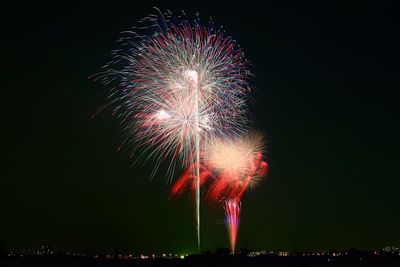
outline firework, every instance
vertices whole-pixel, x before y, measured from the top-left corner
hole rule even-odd
[[[200,176],[200,185],[203,186],[207,185],[206,198],[212,201],[219,201],[225,198],[240,199],[248,187],[256,184],[259,179],[267,173],[268,165],[263,159],[263,138],[261,134],[251,133],[238,138],[220,138],[210,141],[201,157],[201,164],[199,168]],[[171,192],[171,196],[177,196],[188,190],[195,190],[195,185],[193,182],[193,169],[197,169],[197,166],[193,165],[179,178],[173,186]]]
[[[248,187],[253,185],[257,182],[259,178],[265,175],[268,167],[267,163],[263,161],[263,146],[264,144],[262,135],[257,133],[250,133],[240,138],[228,139],[218,139],[211,143],[207,148],[204,160],[206,166],[210,169],[214,170],[217,176],[212,182],[207,192],[207,198],[217,201],[223,198],[241,199],[241,198]]]
[[[197,166],[192,166],[193,169],[199,169],[200,177],[199,181],[202,188],[207,184],[206,198],[213,202],[222,202],[225,213],[231,250],[234,254],[240,220],[241,198],[248,187],[254,185],[258,179],[265,175],[268,169],[268,164],[263,161],[262,155],[264,143],[262,135],[257,133],[251,133],[238,138],[233,138],[215,139],[207,145],[201,159],[202,165],[197,168]],[[193,182],[193,171],[189,168],[173,186],[171,192],[171,196],[176,196],[181,194],[187,190],[195,191],[196,186]]]
[[[231,253],[234,254],[239,227],[240,219],[240,214],[241,204],[239,200],[237,199],[227,199],[226,201],[225,199],[223,206],[225,211],[226,217],[226,223],[228,231],[228,234],[230,242]]]
[[[234,254],[239,227],[240,219],[241,202],[240,201],[244,193],[249,186],[254,185],[258,179],[267,173],[268,165],[262,160],[263,140],[262,135],[253,133],[239,139],[234,140],[226,139],[221,139],[214,142],[209,146],[205,159],[208,165],[218,173],[218,177],[214,180],[207,193],[208,197],[213,200],[219,200],[223,199],[223,205],[225,213],[229,239],[232,254]]]
[[[200,247],[200,188],[201,170],[200,163],[204,148],[209,141],[218,137],[237,136],[243,133],[247,120],[246,113],[246,98],[249,93],[247,64],[242,52],[231,37],[227,36],[220,28],[216,28],[212,23],[202,26],[197,18],[194,22],[174,16],[170,13],[161,14],[157,16],[153,15],[142,20],[145,26],[136,29],[147,34],[129,32],[123,47],[115,52],[115,60],[105,66],[106,71],[100,75],[105,83],[117,83],[111,94],[112,101],[116,106],[116,112],[121,117],[124,127],[127,144],[132,141],[148,155],[156,158],[156,171],[160,161],[167,158],[171,159],[167,177],[171,177],[176,164],[180,162],[181,168],[191,170],[187,177],[192,177],[196,195],[197,239]]]

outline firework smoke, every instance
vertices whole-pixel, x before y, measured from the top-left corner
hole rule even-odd
[[[196,203],[197,239],[200,247],[200,204],[201,156],[206,145],[211,139],[237,136],[243,133],[247,122],[247,114],[246,100],[249,93],[248,79],[249,73],[243,54],[234,41],[219,28],[214,27],[212,23],[202,26],[198,20],[192,22],[180,17],[175,17],[170,13],[160,14],[159,16],[153,15],[142,20],[143,27],[136,28],[137,32],[128,32],[129,37],[124,40],[122,48],[114,52],[115,60],[104,67],[106,71],[99,76],[105,84],[116,84],[112,91],[111,98],[116,107],[115,111],[121,119],[126,137],[124,143],[131,144],[133,140],[137,147],[145,151],[147,155],[155,157],[157,161],[155,171],[158,167],[160,161],[167,158],[171,159],[167,177],[171,177],[177,162],[180,162],[181,168],[190,170],[189,176],[193,181]]]

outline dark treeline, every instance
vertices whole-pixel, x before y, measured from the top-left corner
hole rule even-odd
[[[233,267],[238,266],[269,266],[273,267],[300,266],[304,267],[343,266],[372,266],[389,267],[400,266],[400,255],[372,255],[364,253],[354,254],[340,257],[320,256],[292,256],[282,257],[274,255],[264,255],[255,257],[251,257],[240,255],[217,255],[213,254],[201,255],[192,255],[182,259],[177,258],[171,259],[164,258],[123,260],[113,259],[108,260],[85,257],[49,256],[0,257],[0,266],[9,267],[32,267],[37,266],[48,267],[52,266],[65,267],[76,267],[80,266],[97,267],[105,266],[110,267],[137,266],[147,266],[151,267],[164,266],[188,267],[191,266],[195,267],[206,266],[229,266]]]

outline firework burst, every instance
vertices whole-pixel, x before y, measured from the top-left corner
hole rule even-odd
[[[263,161],[263,149],[264,143],[262,135],[257,133],[250,133],[239,138],[233,138],[219,139],[215,140],[209,144],[205,153],[204,161],[207,168],[213,170],[217,177],[213,180],[207,193],[207,198],[217,201],[223,198],[241,199],[241,198],[248,187],[253,185],[257,182],[259,178],[265,175],[268,167],[267,163]]]
[[[268,164],[263,159],[263,149],[264,143],[262,134],[257,133],[251,133],[237,138],[220,138],[212,140],[206,147],[201,157],[200,174],[200,186],[207,186],[206,194],[206,198],[211,201],[219,201],[224,198],[241,199],[247,188],[256,184],[268,171]],[[172,188],[171,193],[172,197],[177,196],[183,193],[187,190],[195,190],[195,185],[193,182],[193,170],[198,167],[194,165],[189,168],[183,174],[175,183]]]
[[[156,171],[160,161],[167,158],[171,159],[167,177],[171,177],[176,164],[180,162],[181,168],[190,170],[196,193],[196,208],[198,245],[200,245],[200,163],[204,148],[209,141],[218,137],[237,136],[243,133],[247,122],[246,100],[249,93],[247,64],[242,52],[231,37],[227,36],[221,29],[214,27],[212,23],[202,26],[197,18],[194,22],[174,16],[170,13],[162,14],[151,15],[140,22],[146,26],[137,28],[138,32],[152,32],[148,34],[140,34],[136,32],[128,32],[129,38],[125,39],[122,49],[115,51],[115,60],[105,66],[105,72],[100,75],[104,83],[116,83],[111,95],[112,101],[116,107],[115,112],[121,117],[126,136],[125,143],[133,143],[147,153],[143,153],[156,158]]]
[[[229,239],[232,254],[234,253],[239,229],[241,204],[241,199],[247,188],[253,185],[263,176],[268,172],[268,164],[263,159],[263,148],[264,144],[262,134],[251,133],[238,138],[215,139],[207,145],[201,160],[202,164],[199,168],[200,172],[200,186],[207,186],[206,194],[206,198],[213,202],[222,202],[225,213]],[[189,189],[195,191],[196,186],[193,182],[192,172],[189,168],[172,187],[171,196],[177,196]],[[197,166],[192,166],[192,168],[197,168]]]

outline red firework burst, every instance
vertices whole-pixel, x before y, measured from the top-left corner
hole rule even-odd
[[[258,179],[266,174],[268,170],[268,164],[263,159],[262,149],[263,145],[262,135],[257,134],[250,134],[248,136],[232,140],[221,139],[215,140],[207,146],[206,151],[202,156],[202,165],[199,166],[200,172],[200,185],[203,189],[206,185],[205,198],[213,202],[218,202],[223,201],[223,207],[225,211],[226,219],[230,242],[231,251],[234,253],[235,249],[240,220],[241,199],[247,188],[255,183]],[[172,187],[171,196],[174,197],[180,195],[187,190],[195,191],[196,187],[193,177],[193,170],[198,166],[191,165]]]

